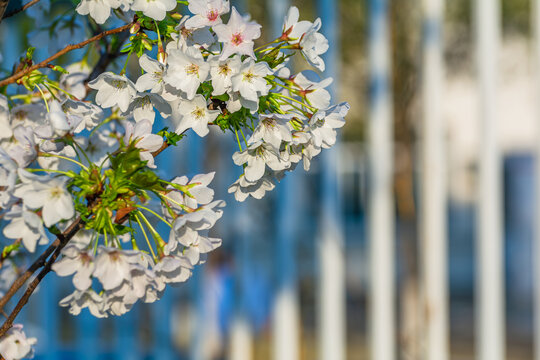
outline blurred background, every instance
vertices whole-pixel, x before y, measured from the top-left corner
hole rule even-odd
[[[232,2],[264,26],[262,44],[281,31],[283,17],[290,5],[298,5],[302,19],[322,18],[322,31],[331,42],[324,77],[333,76],[334,102],[347,101],[352,105],[338,146],[315,159],[308,174],[299,169],[288,176],[263,200],[250,199],[240,205],[225,191],[238,175],[230,159],[235,147],[232,137],[218,131],[203,139],[188,135],[180,147],[165,153],[157,161],[171,176],[215,171],[216,199],[226,199],[228,206],[214,233],[224,241],[190,281],[176,289],[168,289],[163,299],[152,305],[138,304],[123,318],[95,319],[86,312],[74,318],[56,304],[71,291],[70,280],[49,276],[21,318],[30,335],[38,336],[37,359],[230,359],[234,360],[455,359],[540,359],[540,335],[534,329],[539,327],[540,291],[536,274],[540,274],[540,239],[537,210],[539,181],[537,160],[540,153],[540,26],[540,11],[535,0],[335,0],[246,0]],[[26,47],[25,32],[36,25],[22,15],[5,20],[0,27],[2,67],[9,69]],[[43,59],[51,52],[39,47],[36,58]],[[290,65],[297,71],[307,67],[301,60]],[[130,63],[132,74],[137,74],[137,62]],[[20,2],[12,0],[9,7],[20,7]],[[53,0],[53,7],[67,5]]]

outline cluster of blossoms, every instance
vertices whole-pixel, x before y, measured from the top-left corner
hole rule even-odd
[[[153,302],[159,299],[168,284],[178,284],[188,280],[195,266],[204,262],[207,254],[221,245],[221,239],[210,237],[209,232],[221,216],[226,202],[214,199],[214,192],[209,186],[214,177],[213,173],[164,180],[157,175],[154,159],[161,151],[193,133],[201,137],[208,135],[212,126],[231,133],[240,149],[232,155],[233,162],[242,168],[242,174],[228,189],[239,202],[250,196],[260,199],[301,162],[307,171],[314,156],[336,143],[336,129],[343,126],[349,107],[346,103],[332,105],[330,93],[326,89],[333,79],[311,80],[316,73],[308,71],[293,74],[287,66],[289,58],[298,52],[316,69],[323,71],[325,66],[321,56],[328,48],[328,42],[319,31],[322,22],[299,21],[298,9],[292,6],[285,18],[281,37],[256,49],[253,42],[261,36],[260,25],[241,14],[225,0],[195,0],[184,2],[191,14],[183,16],[169,12],[177,8],[176,0],[82,0],[77,9],[78,14],[88,14],[100,25],[111,16],[111,9],[121,9],[121,16],[133,18],[130,41],[121,51],[137,56],[142,73],[134,82],[124,72],[106,71],[91,79],[92,68],[85,59],[66,68],[56,81],[36,70],[20,78],[17,83],[29,89],[28,94],[0,95],[0,206],[3,210],[3,235],[11,241],[2,251],[2,260],[15,261],[14,256],[24,250],[34,254],[39,245],[49,244],[51,236],[65,232],[77,220],[85,227],[68,240],[52,268],[59,276],[72,276],[74,292],[59,302],[76,316],[86,307],[96,317],[125,314],[138,301]],[[35,339],[27,339],[19,324],[0,337],[0,353],[8,360],[28,356]],[[153,129],[157,113],[168,122],[173,131]],[[170,234],[163,236],[156,228],[156,221],[167,225]],[[32,63],[30,50],[23,62]],[[157,57],[148,55],[157,45]],[[231,12],[226,24],[221,17]],[[5,265],[1,271],[9,271],[13,267]]]

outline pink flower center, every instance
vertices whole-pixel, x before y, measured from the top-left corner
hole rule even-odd
[[[208,20],[212,21],[212,22],[216,20],[217,19],[219,15],[217,11],[213,10],[212,10],[208,12],[207,15]]]
[[[241,33],[237,33],[232,35],[231,43],[237,46],[239,46],[243,41],[242,35]]]

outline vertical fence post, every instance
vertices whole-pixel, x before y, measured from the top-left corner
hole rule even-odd
[[[534,348],[534,360],[540,360],[540,140],[537,140],[536,159],[535,170],[536,168],[536,181],[535,191],[536,193],[535,220],[533,247],[532,262],[534,269],[533,276],[534,302],[533,300],[534,323],[534,334],[533,338]],[[535,74],[536,96],[540,96],[540,5],[539,1],[532,1],[532,17],[531,22],[534,33],[533,42],[534,40],[534,54]],[[540,105],[537,108],[537,114],[540,114]],[[540,126],[538,132],[538,139],[540,139]]]
[[[250,225],[249,199],[244,203],[236,206],[234,213],[234,217],[238,219],[236,222],[238,226],[236,230],[237,234],[235,241],[235,280],[237,283],[235,295],[236,308],[231,327],[231,338],[228,358],[232,360],[251,360],[253,357],[253,332],[249,317],[247,306],[247,294],[249,287],[251,264],[250,256],[251,252],[251,248],[250,243],[252,230]]]
[[[446,217],[445,144],[444,127],[442,111],[443,57],[442,33],[444,6],[444,0],[424,0],[423,48],[422,109],[422,175],[421,182],[422,186],[421,197],[421,253],[422,265],[424,320],[425,358],[431,360],[448,360],[448,326],[447,235]]]
[[[300,342],[299,333],[299,323],[300,319],[298,301],[296,271],[295,261],[296,229],[297,216],[300,212],[298,208],[298,173],[290,173],[281,182],[277,190],[276,233],[275,271],[276,275],[276,291],[273,299],[272,354],[273,360],[298,360],[300,355],[299,346]],[[266,1],[271,20],[273,37],[278,37],[281,33],[284,18],[289,4],[289,0]]]
[[[342,211],[337,170],[339,158],[339,138],[336,144],[332,149],[323,151],[321,155],[321,163],[322,176],[320,224],[317,250],[319,262],[318,313],[318,326],[319,360],[344,360],[346,356],[346,321],[345,276],[344,241]],[[338,4],[332,0],[318,0],[318,12],[323,24],[321,30],[331,44],[330,48],[323,58],[326,64],[325,76],[334,77],[334,84],[338,82],[339,42],[339,24],[337,20]],[[335,96],[335,88],[332,84],[330,90]]]
[[[501,197],[501,168],[497,142],[497,128],[498,124],[496,112],[497,98],[497,62],[498,54],[500,5],[498,1],[490,0],[476,0],[476,11],[475,15],[477,42],[477,69],[479,78],[481,131],[478,191],[479,197],[478,210],[477,261],[476,302],[476,333],[478,356],[479,360],[502,360],[505,356],[504,305],[504,272]]]
[[[370,312],[369,316],[371,360],[390,360],[395,358],[396,351],[395,347],[394,272],[394,214],[392,184],[393,173],[392,114],[392,103],[390,85],[390,47],[388,17],[388,0],[369,0],[369,50],[370,84],[368,147],[370,168],[369,177],[369,221],[368,226],[370,250]]]

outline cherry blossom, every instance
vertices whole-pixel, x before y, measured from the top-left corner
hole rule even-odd
[[[116,105],[124,112],[127,111],[128,107],[136,93],[135,85],[129,79],[124,76],[116,75],[110,72],[105,72],[97,77],[97,78],[88,83],[88,87],[98,90],[96,97],[96,103],[104,108],[109,108]]]
[[[135,11],[142,11],[144,15],[156,20],[160,21],[164,19],[167,11],[173,10],[176,6],[176,0],[134,0],[130,8]]]
[[[165,82],[166,82],[175,88],[184,92],[188,100],[193,99],[200,84],[207,79],[209,71],[209,64],[206,63],[200,51],[192,47],[188,47],[185,51],[178,49],[174,49],[169,52],[168,62],[169,66],[164,77]]]
[[[255,59],[255,55],[253,49],[254,45],[253,40],[259,38],[261,34],[260,30],[261,26],[255,22],[250,21],[239,14],[235,7],[232,7],[230,19],[227,24],[219,24],[212,27],[217,36],[219,41],[224,43],[223,51],[222,51],[220,59],[222,60],[227,58],[233,54],[247,55]]]
[[[0,353],[5,360],[17,360],[25,358],[32,358],[34,353],[32,346],[37,343],[37,338],[27,338],[26,335],[23,331],[23,326],[20,324],[14,324],[0,340]]]
[[[187,129],[192,128],[199,136],[204,137],[209,133],[208,124],[217,118],[219,111],[217,110],[208,110],[205,98],[201,95],[196,95],[191,101],[187,100],[181,101],[178,107],[180,113],[184,114],[177,126],[176,133],[182,133]]]
[[[6,213],[4,218],[11,222],[3,228],[3,233],[7,238],[14,239],[22,239],[22,243],[29,252],[34,253],[37,245],[38,244],[42,245],[48,243],[48,239],[44,229],[41,218],[34,212],[28,210],[19,205],[15,205]]]
[[[111,7],[107,0],[82,0],[79,4],[76,9],[77,12],[82,15],[90,15],[98,24],[102,24],[108,19],[110,15]]]
[[[23,170],[19,170],[19,178],[23,181],[15,191],[15,196],[22,198],[24,205],[31,209],[37,209],[42,208],[42,215],[45,226],[49,227],[64,219],[71,219],[75,214],[73,201],[66,187],[68,179],[66,178],[47,176],[42,176],[31,174]]]
[[[194,29],[201,28],[205,26],[209,26],[211,27],[222,23],[220,16],[229,12],[230,8],[229,0],[191,0],[188,7],[189,11],[195,15],[187,20],[185,24],[188,29]]]

